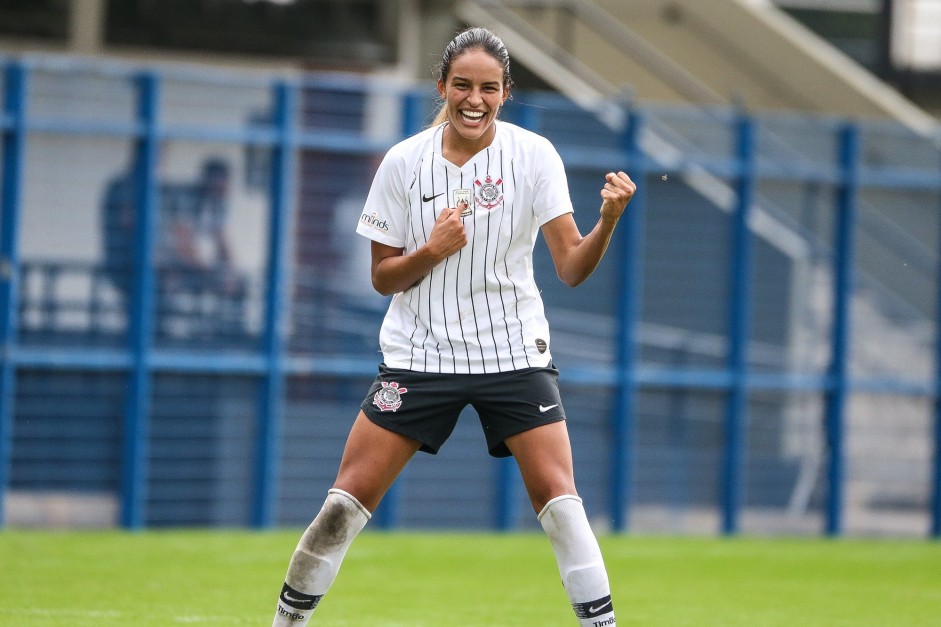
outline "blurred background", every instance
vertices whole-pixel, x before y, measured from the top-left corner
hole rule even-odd
[[[582,231],[592,227],[604,172],[625,168],[640,187],[603,265],[577,292],[558,282],[543,243],[536,244],[536,274],[546,302],[576,459],[576,479],[597,532],[941,536],[941,426],[938,403],[941,237],[941,0],[698,0],[0,0],[0,177],[0,525],[24,527],[306,526],[333,480],[346,433],[379,362],[377,332],[387,303],[368,284],[369,245],[353,232],[375,168],[388,146],[429,124],[436,108],[432,72],[446,43],[465,25],[485,25],[501,35],[510,50],[516,86],[503,117],[551,138],[564,159]],[[510,530],[538,527],[512,461],[490,459],[471,411],[438,456],[417,456],[375,514],[378,527]]]

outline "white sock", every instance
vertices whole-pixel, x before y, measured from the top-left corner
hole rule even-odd
[[[307,624],[314,610],[335,579],[342,561],[352,541],[372,516],[355,497],[339,489],[330,489],[320,512],[302,536],[292,557],[280,596],[272,627],[301,627]]]
[[[581,627],[602,627],[616,624],[608,578],[598,543],[590,527],[581,499],[573,495],[563,495],[550,500],[539,514],[538,518],[552,545],[565,589]]]

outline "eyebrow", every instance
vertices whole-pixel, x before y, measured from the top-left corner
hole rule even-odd
[[[451,81],[455,81],[474,82],[469,78],[463,77],[456,75],[452,77]],[[499,81],[486,81],[481,84],[486,85],[493,85],[498,86],[502,83]]]

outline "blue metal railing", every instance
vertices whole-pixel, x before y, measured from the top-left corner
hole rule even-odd
[[[27,71],[21,64],[10,64],[4,70],[4,87],[2,153],[3,178],[0,182],[0,343],[0,451],[0,523],[3,519],[5,487],[9,484],[11,443],[12,437],[18,302],[19,292],[19,264],[18,237],[26,136],[26,95]]]
[[[389,143],[355,132],[300,129],[295,116],[302,84],[280,81],[271,83],[273,114],[268,128],[187,128],[162,118],[161,75],[149,71],[134,78],[138,97],[137,120],[130,126],[31,117],[27,98],[31,63],[13,59],[4,65],[4,92],[0,226],[0,336],[3,342],[0,372],[0,522],[4,521],[3,496],[9,487],[16,375],[21,368],[121,371],[127,378],[119,522],[128,529],[147,525],[149,430],[154,374],[167,371],[252,376],[260,381],[250,524],[261,528],[276,524],[285,377],[304,375],[358,377],[374,363],[346,355],[302,357],[290,354],[285,345],[285,315],[291,304],[289,244],[294,217],[295,177],[299,149],[372,154]],[[825,421],[827,452],[825,534],[843,533],[847,404],[850,394],[861,391],[931,397],[935,400],[930,501],[931,535],[941,536],[941,419],[938,388],[941,372],[941,342],[937,342],[935,378],[928,382],[851,376],[851,303],[856,265],[854,253],[859,191],[864,185],[941,192],[938,174],[895,168],[879,171],[860,167],[860,123],[845,124],[839,133],[840,154],[830,180],[838,190],[833,231],[831,359],[823,374],[753,372],[748,357],[752,329],[753,237],[749,225],[758,182],[768,179],[818,180],[819,176],[800,169],[764,171],[757,166],[756,145],[763,126],[759,117],[741,114],[734,126],[732,158],[717,164],[683,159],[662,173],[682,176],[693,164],[733,181],[737,201],[730,218],[728,340],[725,366],[714,370],[641,365],[638,349],[644,287],[645,231],[650,202],[647,188],[642,183],[620,228],[616,248],[619,259],[616,363],[610,368],[575,364],[566,370],[566,381],[574,385],[601,385],[613,389],[608,512],[615,530],[629,530],[635,478],[638,394],[645,389],[715,390],[726,394],[720,479],[721,532],[729,534],[740,532],[750,393],[781,390],[817,392],[826,398]],[[119,348],[22,347],[18,342],[21,259],[18,247],[27,137],[38,132],[120,136],[134,140],[138,217],[126,345]],[[195,141],[228,142],[271,150],[271,162],[261,341],[259,349],[233,351],[171,350],[154,345],[156,275],[152,264],[157,206],[155,171],[160,143],[171,138]],[[638,183],[661,174],[642,146],[651,110],[633,109],[620,146],[624,164]],[[493,527],[504,530],[514,526],[515,476],[507,462],[496,462]],[[425,94],[405,93],[402,98],[401,137],[412,133],[428,122]],[[394,486],[376,516],[381,527],[396,525],[400,495]],[[514,110],[515,121],[530,128],[540,128],[542,109],[526,106]],[[598,156],[572,150],[566,165],[577,170],[581,158],[592,165]],[[355,92],[364,88],[352,80],[334,87]]]
[[[756,181],[754,177],[756,132],[754,121],[744,115],[739,122],[737,130],[737,155],[741,170],[738,180],[737,202],[733,216],[732,249],[730,273],[732,278],[730,291],[728,368],[733,377],[727,400],[723,478],[723,505],[722,532],[731,534],[738,531],[738,516],[741,506],[744,448],[746,444],[744,423],[747,418],[748,374],[748,348],[751,335],[752,308],[752,235],[749,223],[755,193]]]
[[[259,426],[253,525],[261,527],[271,526],[275,520],[276,487],[278,472],[280,429],[284,390],[284,317],[288,302],[286,274],[286,248],[290,231],[293,185],[291,174],[295,163],[294,130],[295,91],[288,85],[280,82],[276,87],[274,124],[279,132],[271,168],[271,192],[272,204],[268,244],[266,310],[263,349],[267,364],[262,388]]]
[[[836,237],[834,279],[834,318],[832,330],[832,354],[829,373],[834,385],[827,393],[826,440],[828,447],[828,484],[826,532],[831,535],[838,535],[842,528],[842,517],[844,494],[845,438],[845,413],[849,388],[850,328],[850,296],[853,284],[853,272],[856,195],[858,188],[859,136],[856,127],[848,126],[842,131],[840,157],[844,178],[840,186],[834,232]]]
[[[641,297],[643,286],[644,233],[647,208],[647,191],[641,184],[637,189],[619,236],[622,261],[618,286],[621,296],[618,302],[620,324],[618,336],[617,373],[614,378],[617,392],[613,409],[613,429],[611,499],[611,515],[614,529],[622,530],[628,527],[630,504],[632,500],[631,488],[633,484],[635,419],[638,388],[638,324],[641,314]],[[641,112],[633,112],[630,117],[624,140],[626,162],[638,182],[646,180],[648,173],[648,163],[639,143],[646,119]]]

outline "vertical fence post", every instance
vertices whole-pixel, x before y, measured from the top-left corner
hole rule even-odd
[[[931,501],[931,511],[930,534],[933,538],[941,538],[941,337],[935,340],[937,344],[935,361],[936,360],[934,416],[932,484]],[[937,316],[936,325],[936,334],[941,335],[941,316]],[[938,307],[941,312],[941,283],[938,285]],[[941,268],[938,269],[939,275],[941,277]]]
[[[494,502],[493,528],[498,531],[509,531],[515,526],[514,505],[517,495],[516,485],[517,467],[512,457],[493,459],[496,477],[496,486]]]
[[[616,387],[614,409],[612,419],[613,435],[610,509],[614,531],[625,531],[629,526],[633,484],[634,442],[636,430],[637,362],[638,330],[640,320],[643,289],[643,270],[648,164],[640,146],[640,140],[645,121],[642,111],[634,110],[629,114],[624,146],[628,159],[629,174],[637,183],[637,190],[621,220],[622,224],[618,232],[621,274],[619,278],[620,298],[618,302],[618,337]]]
[[[296,88],[282,81],[274,86],[274,122],[277,139],[272,151],[268,251],[266,285],[267,285],[263,352],[266,359],[267,368],[261,384],[252,524],[256,527],[270,527],[275,523],[279,468],[281,429],[285,390],[284,375],[284,341],[286,312],[288,297],[287,273],[288,263],[287,254],[292,212],[297,138],[295,127]]]
[[[132,357],[125,408],[121,498],[121,523],[124,528],[135,529],[144,526],[149,462],[149,433],[152,389],[150,357],[153,339],[156,276],[152,261],[158,196],[157,191],[157,166],[160,147],[159,126],[159,80],[156,74],[148,72],[137,77],[138,101],[138,122],[141,128],[136,148],[133,176],[136,208],[135,217],[134,279],[130,299],[128,340]]]
[[[15,392],[15,366],[14,359],[17,337],[19,298],[19,223],[26,138],[25,124],[27,92],[27,71],[21,62],[11,62],[4,70],[5,96],[2,112],[9,128],[2,128],[2,177],[0,191],[0,344],[0,435],[0,528],[4,527],[6,494],[10,479]]]
[[[941,538],[941,261],[939,261],[936,271],[935,283],[936,287],[935,340],[934,410],[933,455],[930,504],[931,510],[930,536],[934,538]],[[941,220],[939,220],[938,233],[941,242]]]
[[[860,146],[859,128],[854,124],[848,122],[840,132],[840,151],[841,181],[838,187],[835,226],[833,281],[833,316],[831,346],[832,355],[829,370],[829,384],[826,402],[825,432],[828,449],[827,471],[828,485],[825,533],[834,537],[842,532],[845,457],[844,448],[844,429],[846,406],[850,391],[849,373],[851,341],[851,304],[854,276],[854,247],[859,179],[858,175]]]
[[[738,120],[736,136],[736,149],[739,172],[737,184],[737,204],[731,220],[732,242],[730,276],[729,343],[727,366],[731,379],[727,400],[725,430],[725,444],[722,479],[722,532],[727,535],[737,533],[739,526],[739,514],[742,500],[743,472],[746,444],[745,438],[748,402],[748,348],[751,331],[752,303],[752,240],[749,222],[756,183],[755,178],[755,121],[743,112]]]
[[[403,94],[402,123],[402,132],[404,137],[410,136],[418,132],[422,127],[422,106],[423,96],[415,91],[411,91]]]

